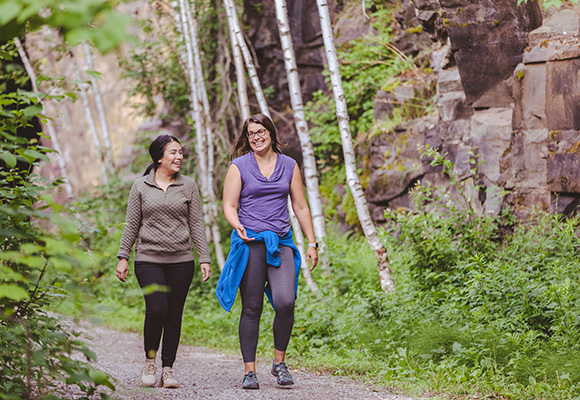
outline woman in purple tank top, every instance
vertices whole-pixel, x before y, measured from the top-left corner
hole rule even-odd
[[[318,262],[317,245],[309,209],[304,193],[300,171],[295,161],[281,153],[281,146],[277,139],[275,127],[270,118],[263,114],[257,114],[246,120],[232,152],[232,158],[237,157],[231,163],[224,182],[223,205],[225,218],[233,228],[231,250],[217,287],[239,284],[242,307],[239,328],[240,345],[245,367],[245,373],[242,384],[243,389],[258,389],[255,360],[264,295],[265,290],[275,310],[273,327],[274,339],[274,358],[271,373],[277,378],[278,385],[292,385],[294,381],[284,362],[294,320],[294,307],[300,263],[300,257],[293,242],[288,211],[288,195],[291,199],[294,212],[308,240],[306,262],[312,261],[312,270]]]

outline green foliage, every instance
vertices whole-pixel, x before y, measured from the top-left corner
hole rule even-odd
[[[398,287],[396,292],[386,295],[381,289],[377,278],[376,261],[364,237],[355,233],[339,234],[340,227],[329,224],[326,256],[330,272],[314,271],[323,296],[312,295],[301,279],[293,334],[288,353],[290,363],[338,374],[362,374],[374,381],[412,393],[435,392],[457,397],[567,399],[580,396],[580,367],[572,361],[580,356],[580,303],[575,294],[580,290],[578,220],[538,214],[526,224],[516,227],[507,215],[500,218],[481,214],[471,203],[472,181],[459,179],[450,163],[430,148],[422,152],[446,173],[453,189],[447,192],[424,184],[416,187],[413,195],[421,210],[413,213],[389,213],[390,223],[384,235]],[[86,243],[97,254],[108,252],[111,259],[98,259],[104,267],[98,275],[83,271],[84,293],[69,297],[63,307],[78,316],[103,320],[117,328],[141,331],[144,314],[144,302],[135,278],[131,275],[128,284],[121,284],[114,276],[114,255],[119,239],[118,228],[111,225],[104,231],[85,228]],[[210,283],[202,284],[197,270],[184,312],[182,339],[184,343],[209,346],[233,352],[238,352],[237,326],[240,310],[239,298],[229,315],[222,310],[213,292],[218,275],[216,270]],[[118,221],[123,219],[123,210],[114,207],[126,193],[114,195],[129,189],[121,188],[96,197],[89,205],[79,209],[79,215]],[[257,356],[268,359],[272,351],[272,308],[265,304]],[[507,225],[513,233],[501,231]],[[474,157],[473,169],[479,162]]]
[[[570,7],[578,4],[578,0],[544,0],[541,2],[541,6],[545,9],[554,8],[559,9],[565,7]],[[518,0],[517,3],[519,5],[525,2],[527,2],[527,0]]]
[[[354,137],[361,138],[376,130],[374,118],[374,100],[378,90],[398,86],[401,74],[417,71],[417,60],[413,60],[405,56],[391,43],[394,19],[394,6],[372,1],[368,6],[374,10],[370,14],[374,32],[358,39],[346,42],[337,48],[342,81],[350,122],[350,128]],[[331,93],[330,82],[328,94],[322,91],[314,93],[311,101],[307,102],[305,109],[307,119],[311,126],[310,131],[318,160],[323,160],[321,166],[334,165],[342,159],[341,137],[336,118],[336,111],[334,99]],[[428,99],[427,104],[399,105],[398,109],[405,110],[405,119],[415,118],[430,111]]]
[[[150,117],[159,115],[158,97],[162,96],[168,108],[162,112],[161,118],[171,118],[176,115],[187,115],[190,109],[188,86],[186,76],[180,68],[178,59],[179,53],[164,36],[158,36],[156,40],[146,41],[137,49],[131,52],[130,58],[121,61],[124,77],[129,78],[133,85],[129,93],[131,97],[139,95],[141,101],[133,106],[145,115]],[[150,20],[145,20],[140,22],[144,31],[149,33],[152,29]]]
[[[417,283],[428,289],[444,280],[455,279],[454,274],[450,274],[460,260],[474,254],[493,254],[499,245],[501,217],[483,216],[475,207],[475,198],[481,189],[473,184],[477,179],[476,174],[477,160],[474,156],[471,160],[472,168],[468,187],[466,181],[461,181],[453,169],[453,165],[433,148],[425,147],[421,149],[422,156],[431,160],[431,165],[442,167],[442,173],[449,177],[449,186],[445,190],[433,187],[428,181],[423,183],[419,182],[411,192],[418,213],[401,213],[391,210],[387,216],[395,223],[390,226],[397,229],[390,233],[411,244],[416,256],[410,262],[410,268]],[[451,199],[455,194],[456,200]]]
[[[45,26],[58,29],[64,36],[65,40],[74,46],[84,41],[92,42],[101,52],[107,52],[117,47],[123,42],[136,39],[127,33],[127,29],[132,22],[132,17],[114,10],[118,2],[114,0],[85,0],[81,1],[71,0],[3,0],[0,4],[0,41],[7,41],[24,33],[25,29],[32,31]]]
[[[101,385],[115,388],[105,374],[92,368],[86,363],[72,358],[73,353],[83,354],[87,360],[94,360],[94,355],[78,337],[78,333],[70,331],[42,310],[55,298],[66,294],[61,288],[60,278],[73,273],[76,268],[86,268],[91,262],[90,256],[76,246],[79,241],[76,225],[62,215],[66,209],[53,201],[52,195],[61,182],[57,180],[52,182],[31,172],[39,160],[47,161],[50,150],[40,144],[38,138],[27,139],[23,132],[34,127],[34,119],[41,117],[40,100],[49,97],[20,90],[13,92],[1,92],[0,97],[0,165],[0,284],[0,397],[4,399],[25,399],[44,398],[50,393],[53,398],[69,398],[62,388],[64,384],[74,384],[87,396],[98,395]],[[1,70],[8,74],[1,77],[24,86],[26,81],[22,70],[8,68],[7,65],[15,53],[14,45],[10,43],[3,46],[0,56]]]

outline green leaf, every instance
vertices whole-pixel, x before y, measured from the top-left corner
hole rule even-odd
[[[12,154],[6,151],[1,151],[0,154],[0,159],[1,159],[6,163],[7,167],[12,168],[16,167],[17,161],[16,157]]]
[[[16,18],[20,14],[21,10],[21,6],[19,1],[10,0],[8,1],[4,0],[0,5],[0,25],[6,25],[10,21]]]
[[[0,284],[0,298],[8,298],[15,301],[19,301],[24,300],[29,298],[28,292],[22,288],[16,285],[12,284]]]
[[[96,71],[88,70],[84,71],[89,75],[94,77],[98,79],[100,79],[102,75],[102,74]]]
[[[19,273],[5,266],[1,266],[0,269],[1,276],[1,280],[5,282],[10,281],[15,281],[20,282],[24,281],[24,277]]]
[[[24,153],[24,154],[46,162],[50,161],[49,160],[49,157],[42,153],[35,150],[30,149],[26,149]]]
[[[23,9],[19,14],[17,20],[20,23],[24,23],[30,18],[35,15],[39,13],[45,5],[43,1],[37,0],[29,3],[26,8]]]
[[[23,114],[24,118],[29,119],[33,117],[38,115],[42,110],[42,108],[43,108],[41,104],[35,104],[33,105],[25,108]]]
[[[88,372],[91,379],[97,386],[100,385],[104,385],[108,387],[114,391],[115,387],[109,379],[106,373],[102,371],[98,370],[92,370]]]

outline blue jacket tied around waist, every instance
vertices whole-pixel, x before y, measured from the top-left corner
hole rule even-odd
[[[236,295],[247,265],[249,257],[249,246],[239,236],[236,230],[233,230],[231,237],[231,246],[230,251],[218,281],[215,293],[222,307],[229,313],[234,303]],[[266,247],[267,265],[275,267],[280,267],[279,246],[282,245],[289,247],[293,250],[296,272],[295,291],[297,294],[299,273],[301,264],[301,258],[298,250],[294,243],[291,229],[284,237],[280,237],[275,233],[269,230],[259,233],[246,229],[248,237],[255,238],[255,242],[264,242]],[[270,286],[269,282],[264,289],[272,307],[274,307]]]

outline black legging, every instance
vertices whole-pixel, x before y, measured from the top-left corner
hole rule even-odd
[[[266,249],[264,243],[249,243],[250,252],[248,263],[240,285],[240,291],[242,302],[242,310],[239,325],[239,332],[241,352],[245,363],[255,362],[256,352],[259,335],[259,325],[263,307],[264,291],[266,280],[270,283],[275,310],[275,316],[273,326],[274,342],[275,350],[286,351],[289,342],[294,321],[295,287],[296,272],[292,249],[285,246],[280,246],[280,252],[281,266],[273,267],[266,264]]]
[[[180,337],[183,308],[194,273],[194,261],[167,264],[138,261],[135,264],[135,274],[142,289],[152,284],[166,286],[168,291],[157,291],[144,295],[146,306],[144,329],[144,346],[146,357],[150,359],[155,358],[163,334],[162,355],[162,367],[172,367],[175,360]]]

